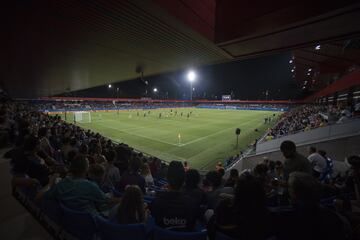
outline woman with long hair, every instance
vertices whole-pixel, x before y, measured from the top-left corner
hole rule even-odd
[[[126,187],[125,192],[117,208],[117,213],[115,219],[119,224],[131,224],[142,223],[146,222],[147,218],[147,210],[143,200],[143,193],[137,185],[130,185]]]
[[[152,186],[154,185],[154,181],[152,176],[151,173],[149,165],[150,164],[144,163],[141,168],[140,170],[141,172],[141,176],[143,176],[145,180],[146,186]]]

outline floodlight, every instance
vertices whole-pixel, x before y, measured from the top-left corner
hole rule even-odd
[[[153,90],[154,93],[158,92],[158,90],[159,89],[155,88]]]
[[[188,80],[189,82],[193,82],[196,78],[196,73],[192,70],[190,70],[187,75]]]
[[[290,64],[293,63],[293,60],[290,60],[289,62]]]
[[[109,83],[108,88],[111,88],[113,86],[110,84]]]

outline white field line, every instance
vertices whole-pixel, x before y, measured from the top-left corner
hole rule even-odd
[[[135,130],[147,128],[150,128],[158,126],[160,124],[157,122],[153,122],[153,124],[148,125],[140,127],[132,127],[121,129],[121,131]],[[162,122],[162,125],[168,125],[175,126],[176,124],[177,123]],[[106,119],[108,120],[103,120],[103,122],[105,121],[119,123],[117,120],[111,119]],[[97,123],[97,124],[102,125],[104,125],[98,122]]]
[[[235,127],[228,127],[230,128],[223,129],[214,133],[198,138],[182,144],[177,145],[181,147],[183,146],[187,146],[185,145],[191,144],[196,142],[201,141],[208,138],[216,135],[226,131]]]
[[[174,146],[181,147],[203,140],[229,130],[234,128],[240,125],[233,126],[216,132],[190,141],[185,143],[177,143],[175,144],[167,142],[157,139],[145,136],[127,132],[126,130],[132,129],[133,130],[140,128],[144,128],[146,127],[130,128],[123,130],[108,126],[109,125],[99,124],[98,122],[98,124],[107,128],[113,129],[117,131],[126,133],[127,134],[136,136],[159,142],[162,143]],[[241,125],[252,121],[254,120],[248,120],[250,121],[243,122]]]
[[[198,138],[183,144],[177,145],[180,147],[185,146],[189,144],[195,143],[196,142],[201,141],[208,138],[216,135],[229,130],[230,129],[232,129],[237,128],[235,127],[240,125],[235,125],[237,126],[234,126],[224,129],[221,130],[211,134]],[[252,121],[254,120],[248,120],[250,121],[243,122],[241,125]]]
[[[130,135],[137,136],[139,137],[148,139],[154,141],[170,145],[174,146],[178,146],[178,144],[173,144],[168,142],[162,141],[158,139],[153,138],[145,136],[132,133],[122,130],[112,127],[102,124],[98,124],[106,128],[114,129],[114,130],[125,133]]]

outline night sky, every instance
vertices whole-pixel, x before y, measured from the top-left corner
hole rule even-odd
[[[245,60],[237,61],[214,65],[205,66],[198,68],[193,68],[196,72],[197,78],[193,85],[194,89],[193,96],[194,99],[221,99],[221,95],[228,95],[232,94],[232,99],[251,100],[262,100],[266,99],[265,93],[268,89],[268,99],[280,100],[297,99],[302,98],[302,93],[296,83],[290,72],[291,68],[289,61],[291,58],[291,53],[280,54]],[[166,99],[189,99],[190,91],[190,85],[186,78],[187,70],[178,71],[154,76],[146,76],[146,71],[143,81],[139,78],[123,82],[116,83],[112,83],[112,88],[109,89],[107,85],[74,92],[65,96],[86,97],[131,97],[135,98],[142,97],[146,97]],[[152,91],[155,87],[159,90],[156,94]],[[147,80],[148,86],[143,82]]]

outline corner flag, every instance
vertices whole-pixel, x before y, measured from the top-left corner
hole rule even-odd
[[[178,141],[179,145],[181,141],[181,136],[179,132],[178,134]]]

